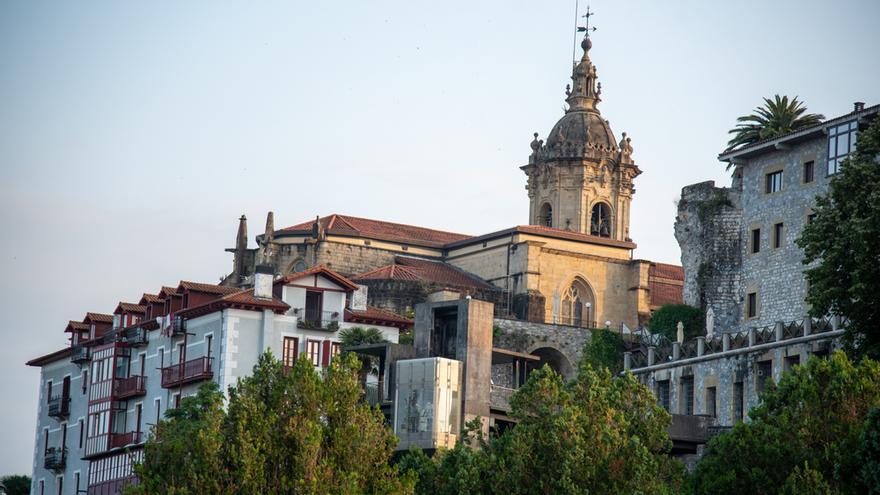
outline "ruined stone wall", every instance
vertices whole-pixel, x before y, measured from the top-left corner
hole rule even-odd
[[[681,259],[684,270],[684,279],[683,295],[685,303],[714,313],[714,327],[716,332],[738,330],[742,315],[742,214],[739,189],[736,184],[730,188],[716,188],[713,180],[684,187],[678,205],[678,212],[675,224],[675,235],[681,250]]]
[[[549,349],[557,352],[565,359],[559,363],[563,366],[556,371],[562,371],[567,378],[573,377],[581,358],[584,345],[591,340],[591,333],[588,329],[507,319],[495,318],[494,323],[494,335],[493,346],[514,351],[536,354],[552,362],[556,357]]]

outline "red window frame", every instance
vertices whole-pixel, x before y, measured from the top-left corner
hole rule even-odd
[[[290,337],[286,336],[283,338],[282,353],[282,364],[286,367],[291,368],[295,365],[298,355],[298,345],[299,339],[296,337]]]

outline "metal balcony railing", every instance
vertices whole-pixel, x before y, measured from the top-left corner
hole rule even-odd
[[[44,468],[53,471],[61,471],[65,469],[66,463],[67,450],[59,447],[53,447],[46,450],[44,456]]]
[[[146,391],[145,383],[147,377],[136,375],[126,378],[116,378],[114,386],[114,394],[115,398],[120,400],[138,396],[145,395]]]
[[[146,329],[139,327],[132,327],[118,332],[117,337],[119,341],[130,345],[128,346],[139,347],[147,344],[147,333]]]
[[[71,358],[71,362],[76,363],[82,363],[90,361],[90,348],[82,344],[72,345]]]
[[[171,388],[198,381],[210,379],[213,377],[212,366],[214,357],[201,357],[179,364],[166,367],[161,369],[162,377],[162,382],[161,384],[163,388]]]
[[[293,313],[298,317],[297,324],[298,328],[305,329],[322,330],[335,331],[339,329],[340,317],[340,313],[327,311],[320,312],[314,311],[308,311],[302,308],[296,308]]]
[[[581,318],[564,316],[560,316],[558,320],[558,325],[571,326],[573,327],[590,329],[600,328],[597,321]]]
[[[55,396],[49,399],[48,404],[48,410],[47,412],[50,417],[61,418],[67,417],[69,415],[70,405],[70,396],[58,395],[60,396]]]

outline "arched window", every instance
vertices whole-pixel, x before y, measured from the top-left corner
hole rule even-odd
[[[541,207],[538,220],[540,225],[548,227],[552,227],[552,208],[549,203],[544,203]]]
[[[611,216],[610,207],[604,203],[598,203],[592,208],[590,231],[591,235],[603,237],[611,237]]]
[[[591,290],[584,280],[580,278],[576,278],[568,288],[563,292],[561,300],[561,324],[587,328],[591,328],[595,326],[593,319],[595,315],[594,307],[594,298]]]

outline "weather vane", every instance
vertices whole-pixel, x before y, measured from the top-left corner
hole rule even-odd
[[[580,17],[585,18],[585,26],[581,27],[580,25],[577,29],[578,32],[585,32],[585,36],[589,37],[589,32],[596,31],[597,27],[589,27],[589,18],[596,14],[590,11],[589,4],[587,7],[586,13]]]
[[[577,60],[575,57],[577,42],[577,33],[584,32],[588,39],[590,31],[594,31],[598,28],[589,26],[589,18],[596,14],[590,11],[589,4],[587,7],[586,13],[581,17],[585,19],[585,26],[578,26],[578,1],[576,0],[575,11],[575,31],[573,35],[572,56],[572,61],[573,65],[577,65]]]

